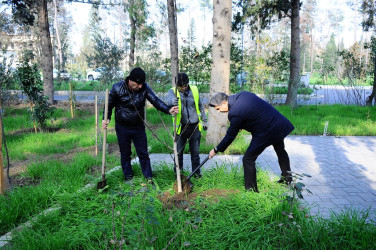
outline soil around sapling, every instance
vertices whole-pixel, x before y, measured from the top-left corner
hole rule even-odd
[[[202,197],[214,202],[218,202],[220,198],[229,198],[227,197],[238,193],[241,191],[234,189],[209,189],[211,190],[204,191],[200,193],[192,193],[186,194],[185,192],[181,192],[176,194],[172,194],[168,191],[166,191],[162,194],[157,197],[162,203],[164,208],[169,210],[176,209],[186,210],[193,206],[197,206],[196,201],[198,197]]]

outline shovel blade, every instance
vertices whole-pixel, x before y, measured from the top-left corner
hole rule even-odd
[[[182,184],[182,191],[187,194],[191,192],[193,187],[193,183],[189,180],[187,180],[187,177],[183,175],[181,176]],[[175,192],[178,193],[178,186],[176,180],[173,186]]]
[[[106,187],[106,179],[103,179],[103,180],[97,183],[97,190],[104,189],[102,188]]]

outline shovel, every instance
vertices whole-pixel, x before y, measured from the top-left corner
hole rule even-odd
[[[188,177],[182,176],[182,187],[183,191],[187,194],[192,190],[193,184],[190,180],[193,175],[209,160],[209,154],[201,163]],[[177,190],[177,183],[174,183],[174,188],[175,192],[179,192]]]
[[[97,190],[102,189],[105,187],[106,187],[105,168],[106,158],[106,145],[107,133],[107,129],[108,128],[104,129],[103,140],[102,159],[102,170],[101,172],[102,176],[102,180],[97,183]],[[104,120],[107,121],[108,117],[108,98],[109,94],[108,89],[106,89],[105,102],[105,109]]]

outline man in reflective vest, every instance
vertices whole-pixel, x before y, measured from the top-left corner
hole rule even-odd
[[[167,99],[167,103],[173,105],[179,104],[179,112],[176,117],[177,129],[177,146],[179,165],[180,169],[183,169],[183,155],[185,146],[188,140],[191,155],[192,171],[193,171],[200,165],[199,149],[202,129],[207,130],[207,119],[199,94],[197,86],[188,85],[189,79],[186,73],[179,73],[177,81],[177,91],[175,88],[171,88],[168,92]],[[195,173],[195,177],[201,177],[200,170]]]

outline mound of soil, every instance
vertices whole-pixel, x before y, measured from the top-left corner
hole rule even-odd
[[[219,198],[227,198],[227,196],[238,193],[240,190],[228,189],[213,189],[198,193],[193,193],[187,194],[183,192],[172,195],[168,190],[161,195],[157,197],[163,204],[166,209],[172,209],[176,208],[185,210],[192,206],[196,205],[195,201],[198,196],[209,199],[215,202],[218,202]]]

